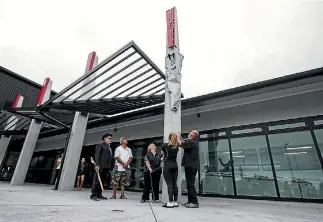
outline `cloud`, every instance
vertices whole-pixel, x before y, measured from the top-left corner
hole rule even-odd
[[[205,1],[199,4],[189,1],[124,1],[101,1],[97,0],[87,1],[77,0],[63,1],[45,1],[3,0],[0,4],[0,25],[1,29],[0,42],[0,65],[39,83],[49,76],[54,80],[53,90],[59,91],[83,74],[88,53],[96,51],[101,61],[128,42],[133,39],[159,67],[164,71],[165,43],[165,11],[175,5],[178,10],[181,53],[184,54],[182,89],[186,97],[190,97],[225,89],[322,66],[323,50],[321,22],[323,18],[323,2],[272,0],[274,1],[251,1],[247,0],[225,1]]]

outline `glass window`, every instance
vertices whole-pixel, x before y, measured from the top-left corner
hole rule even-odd
[[[200,137],[202,139],[209,137],[208,136],[208,134],[201,134]]]
[[[283,129],[292,128],[301,127],[305,127],[305,123],[303,122],[299,122],[301,123],[286,124],[281,125],[269,126],[269,130],[274,130]]]
[[[236,138],[231,139],[232,151],[236,185],[238,195],[255,196],[267,196],[276,197],[277,195],[273,176],[269,159],[269,155],[267,146],[265,136],[255,136],[251,137]]]
[[[228,195],[233,195],[233,185],[232,172],[230,162],[230,156],[229,149],[228,140],[225,139],[221,140],[206,141],[200,142],[200,166],[201,188],[203,193],[210,193]]]
[[[323,120],[318,120],[313,122],[315,123],[313,124],[318,125],[322,125],[323,124]]]
[[[312,137],[309,131],[302,131],[300,132],[293,132],[269,135],[270,144],[279,187],[281,197],[305,198],[310,199],[318,198],[322,192],[320,188],[322,185],[322,176],[323,176],[321,167]]]
[[[132,152],[133,158],[132,162],[130,166],[131,172],[131,182],[129,187],[133,189],[142,189],[143,187],[144,165],[143,164],[144,160],[144,156],[143,147],[145,147],[145,154],[148,146],[149,145],[144,143],[144,141],[137,141],[135,142],[129,141],[128,147],[130,147]]]
[[[38,157],[33,157],[32,159],[29,167],[32,168],[36,168],[37,160],[38,162]]]
[[[321,130],[314,130],[315,134],[319,147],[319,148],[321,152],[322,155],[323,153],[323,129],[319,129]]]
[[[200,139],[212,139],[222,136],[226,136],[226,132],[216,132],[212,133],[204,134],[200,135]]]
[[[232,131],[232,134],[241,134],[246,133],[259,132],[263,130],[260,128],[253,128],[251,129],[245,129]]]

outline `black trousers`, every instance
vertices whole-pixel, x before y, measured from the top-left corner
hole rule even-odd
[[[197,204],[198,202],[196,190],[195,185],[195,181],[197,172],[197,168],[187,167],[185,167],[185,175],[186,183],[188,194],[188,202],[190,203]]]
[[[159,186],[162,170],[160,169],[161,170],[157,170],[151,173],[149,172],[145,172],[144,175],[144,190],[142,196],[142,200],[149,200],[150,189],[151,190],[152,188],[153,198],[155,200],[159,200]]]
[[[96,195],[98,196],[102,195],[102,192],[100,184],[98,178],[97,174],[95,171],[93,182],[91,191],[92,195]],[[99,172],[102,184],[104,187],[104,184],[108,182],[108,174],[110,171],[110,169],[108,168],[100,168]]]
[[[164,166],[163,173],[165,180],[167,185],[169,198],[169,202],[177,201],[178,195],[177,179],[178,177],[178,166],[176,162],[171,162],[167,163],[167,161]]]
[[[55,170],[54,184],[55,185],[56,185],[59,173],[60,170],[58,169]]]

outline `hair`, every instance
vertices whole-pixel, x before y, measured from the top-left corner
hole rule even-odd
[[[173,146],[176,147],[180,145],[180,144],[177,134],[173,133],[170,133],[168,137],[168,144],[169,146]]]
[[[150,147],[155,146],[156,149],[156,145],[154,143],[150,143],[152,144],[149,144],[148,148],[148,152],[152,152],[151,151],[152,148]]]
[[[196,130],[191,130],[191,132],[194,137],[194,139],[198,139],[199,137],[199,132]]]

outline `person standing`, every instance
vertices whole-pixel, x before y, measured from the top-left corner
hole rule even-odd
[[[178,136],[174,133],[170,133],[168,139],[168,143],[164,143],[162,146],[162,151],[164,158],[164,162],[163,175],[167,184],[169,199],[168,203],[163,204],[163,207],[170,208],[178,207],[177,198],[178,200],[178,188],[177,184],[178,172],[177,155],[179,150],[180,142]]]
[[[121,194],[120,198],[123,199],[128,199],[125,197],[124,190],[125,192],[125,187],[130,185],[130,177],[131,173],[130,168],[130,164],[133,158],[131,149],[127,146],[128,140],[124,137],[123,136],[120,140],[120,145],[115,151],[115,166],[112,173],[112,177],[113,193],[110,199],[116,199],[116,194],[118,185],[120,184],[121,190]]]
[[[189,139],[184,141],[179,132],[179,137],[181,141],[182,148],[184,149],[184,153],[182,161],[182,165],[185,169],[185,177],[188,194],[188,202],[184,204],[185,207],[190,208],[198,208],[199,206],[195,185],[195,180],[199,165],[199,144],[198,140],[199,136],[199,132],[197,130],[193,130],[189,133],[188,138]]]
[[[85,158],[82,158],[78,166],[77,177],[77,190],[80,191],[81,191],[84,181],[86,170]]]
[[[56,185],[58,182],[59,171],[60,171],[62,159],[63,158],[63,154],[61,154],[61,155],[56,161],[56,167],[54,181],[54,185],[55,187],[51,190],[55,190],[56,186]]]
[[[162,171],[161,166],[161,161],[162,155],[157,153],[156,150],[156,145],[152,142],[148,147],[148,151],[144,159],[145,163],[144,182],[144,190],[142,196],[141,203],[143,203],[147,201],[149,201],[149,196],[151,188],[152,190],[152,196],[153,201],[158,201],[159,199],[159,184]]]
[[[103,142],[97,145],[95,151],[95,161],[96,165],[95,167],[99,172],[102,184],[106,183],[108,178],[107,177],[110,170],[112,158],[112,151],[110,146],[112,139],[112,135],[109,133],[105,133],[102,137]],[[97,174],[98,173],[95,173],[92,186],[90,199],[97,201],[101,199],[102,200],[107,200],[107,198],[103,196],[102,195],[102,190],[100,186],[99,181]]]

